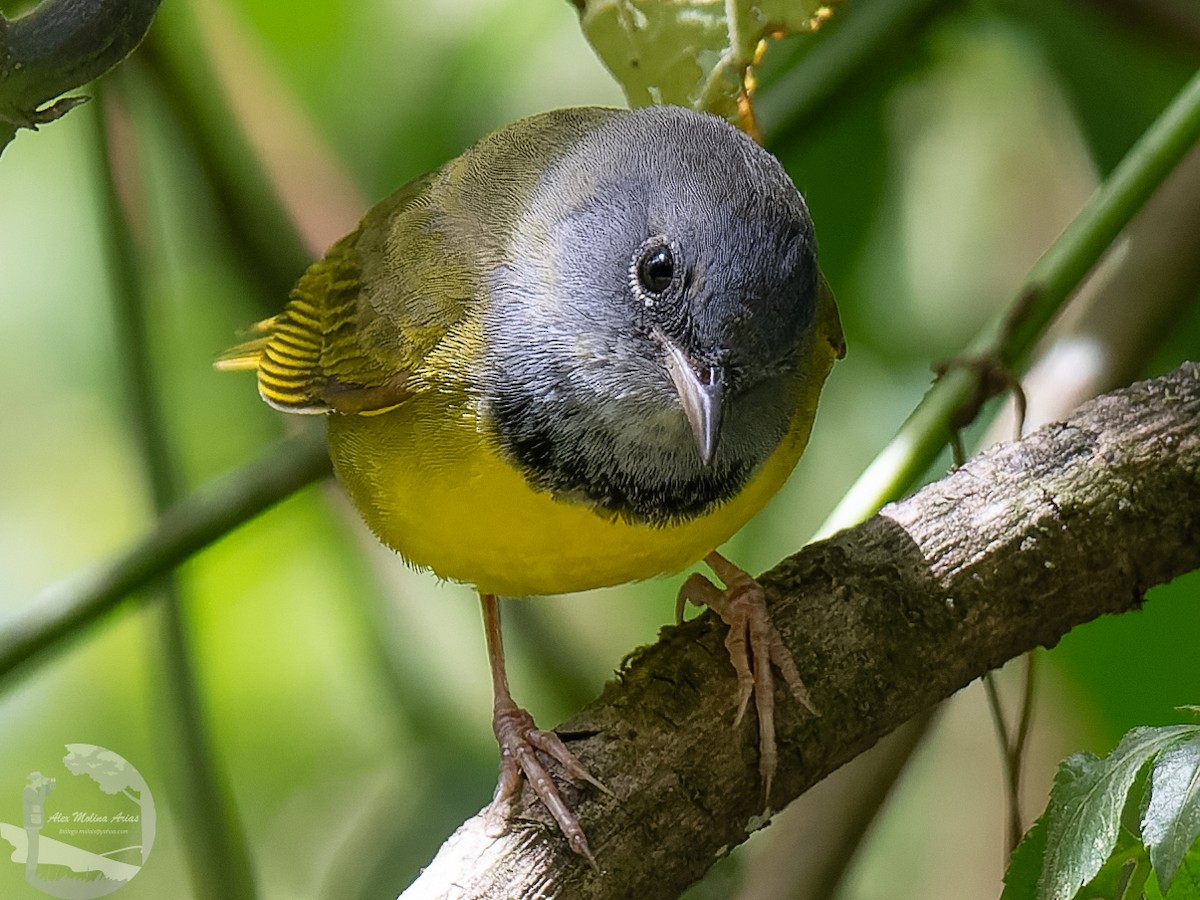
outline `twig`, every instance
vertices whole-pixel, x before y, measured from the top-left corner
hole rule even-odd
[[[1035,656],[1028,654],[1024,660],[1023,687],[1018,709],[1018,720],[1015,733],[1010,733],[999,694],[995,672],[988,672],[983,679],[987,700],[1002,752],[1008,797],[1008,828],[1006,853],[1012,853],[1024,834],[1024,828],[1020,800],[1020,791],[1024,754],[1032,718],[1036,669]]]

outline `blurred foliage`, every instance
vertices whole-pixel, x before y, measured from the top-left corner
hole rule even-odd
[[[801,545],[927,389],[931,361],[953,355],[1012,292],[1031,264],[1200,62],[1200,47],[1166,45],[1081,0],[997,0],[984,4],[939,3],[867,58],[811,116],[789,119],[788,77],[849,19],[898,0],[851,0],[818,32],[772,43],[760,70],[762,128],[809,202],[821,242],[822,265],[839,299],[851,353],[833,372],[807,456],[783,492],[726,549],[753,572]],[[120,77],[122,104],[135,126],[144,220],[135,223],[142,247],[157,395],[167,414],[168,440],[187,488],[245,461],[292,426],[260,403],[249,379],[213,372],[210,361],[250,322],[281,306],[298,249],[267,258],[278,230],[231,182],[253,144],[225,121],[211,67],[231,78],[260,133],[288,136],[298,120],[309,137],[277,141],[264,155],[270,172],[327,150],[359,209],[454,155],[494,127],[554,105],[621,103],[623,97],[581,35],[575,8],[560,0],[407,0],[397,3],[171,0]],[[411,572],[368,536],[334,486],[302,492],[187,564],[179,573],[212,735],[250,839],[263,897],[389,897],[407,883],[449,832],[490,798],[496,767],[482,631],[473,591]],[[0,616],[142,533],[152,518],[116,355],[101,224],[101,164],[87,107],[35,134],[21,133],[0,160],[0,392]],[[111,748],[138,766],[160,803],[158,839],[148,867],[121,893],[124,898],[187,897],[185,851],[168,781],[157,630],[148,611],[122,611],[58,654],[30,665],[0,693],[0,822],[18,822],[24,776],[62,756],[64,744],[85,741]],[[1107,750],[1133,725],[1173,722],[1175,706],[1196,702],[1197,575],[1154,592],[1144,612],[1079,628],[1047,658],[1027,787],[1043,806],[1055,764],[1069,749]],[[842,892],[846,898],[940,897],[997,896],[1001,883],[1004,816],[998,747],[990,757],[986,721],[965,708],[947,715],[886,810]],[[622,657],[671,619],[677,578],[577,596],[508,604],[510,673],[517,696],[547,726],[596,692]],[[1146,367],[1161,372],[1200,347],[1200,315],[1193,307]],[[745,867],[760,857],[755,839],[694,895],[732,897]],[[305,209],[302,198],[281,208],[305,211],[327,243],[348,226],[324,204]],[[0,897],[39,897],[0,853]]]

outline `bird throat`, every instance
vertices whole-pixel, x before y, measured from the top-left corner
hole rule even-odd
[[[741,492],[767,454],[760,458],[741,460],[734,454],[719,451],[707,465],[702,461],[682,409],[669,418],[633,409],[624,414],[614,409],[608,417],[585,411],[565,398],[542,400],[516,394],[493,396],[486,407],[503,454],[533,488],[554,494],[557,499],[591,507],[599,515],[655,525],[668,525],[707,513]]]

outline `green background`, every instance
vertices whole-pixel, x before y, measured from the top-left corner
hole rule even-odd
[[[1200,49],[1135,32],[1072,0],[944,4],[918,33],[893,42],[812,118],[771,145],[808,199],[818,231],[822,263],[841,305],[851,354],[832,373],[808,453],[784,491],[726,549],[746,569],[760,571],[803,543],[925,392],[932,362],[953,356],[1008,298],[1032,263],[1195,67]],[[483,637],[473,591],[412,572],[373,542],[336,486],[307,489],[188,563],[179,573],[212,740],[244,823],[263,897],[389,897],[400,891],[458,823],[489,800],[497,767]],[[282,306],[281,269],[233,232],[194,141],[195,105],[170,87],[203,77],[197,56],[228,67],[265,133],[293,113],[303,117],[349,177],[348,207],[358,211],[505,122],[554,106],[623,101],[579,33],[573,8],[561,0],[410,0],[375,3],[166,0],[147,44],[119,74],[121,95],[137,124],[145,257],[157,391],[168,412],[170,442],[189,488],[244,462],[295,426],[259,402],[250,376],[215,373],[210,362],[248,324]],[[94,103],[37,133],[22,132],[0,161],[0,618],[142,534],[154,519],[121,381],[105,255]],[[0,687],[0,821],[19,823],[25,776],[62,758],[64,743],[91,742],[117,751],[141,770],[160,804],[157,842],[147,867],[119,897],[188,897],[186,817],[172,800],[176,753],[166,735],[157,612],[127,605],[59,652],[38,659]],[[953,700],[903,779],[839,897],[997,897],[1004,863],[1002,769],[980,690],[975,685]],[[1040,811],[1055,763],[1072,749],[1107,752],[1129,726],[1182,720],[1174,706],[1198,703],[1196,575],[1154,592],[1144,611],[1080,628],[1042,658],[1026,819]],[[548,727],[594,696],[622,658],[671,620],[679,577],[575,596],[509,604],[506,611],[513,692]],[[746,870],[770,864],[769,843],[788,839],[783,820],[718,868],[696,896],[734,896]],[[1193,305],[1163,339],[1146,372],[1163,372],[1197,351],[1200,317]],[[0,847],[0,897],[37,895]],[[811,38],[793,38],[770,53],[763,82],[805,52]],[[308,144],[273,149],[278,166],[319,149]],[[1018,679],[1004,672],[1005,695],[1015,704]],[[280,95],[246,74],[268,72]],[[228,53],[236,32],[252,51]]]

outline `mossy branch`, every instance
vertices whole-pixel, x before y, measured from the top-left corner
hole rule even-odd
[[[1052,424],[1018,442],[998,445],[941,480],[857,526],[798,552],[761,578],[776,622],[822,715],[809,716],[780,689],[775,702],[781,761],[772,802],[780,808],[917,713],[938,703],[982,674],[1038,646],[1053,646],[1069,629],[1102,615],[1139,608],[1148,588],[1200,567],[1200,364],[1190,363],[1168,376],[1134,385],[1086,404],[1065,423]],[[681,627],[665,629],[657,644],[640,652],[594,703],[557,729],[589,769],[614,789],[615,797],[573,790],[567,799],[579,811],[600,869],[572,855],[528,788],[509,834],[486,838],[480,817],[467,821],[404,897],[674,897],[768,819],[757,771],[757,736],[752,722],[733,728],[735,686],[720,623],[708,614]]]

